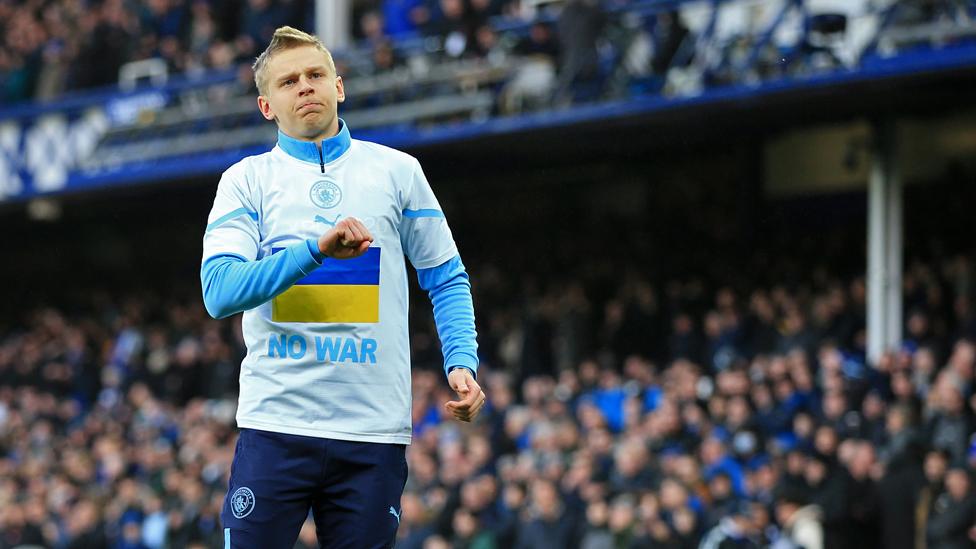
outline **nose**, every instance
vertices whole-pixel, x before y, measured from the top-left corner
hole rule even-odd
[[[310,81],[304,74],[299,77],[299,95],[303,96],[313,91]]]

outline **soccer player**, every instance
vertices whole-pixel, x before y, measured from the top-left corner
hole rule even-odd
[[[478,363],[470,284],[442,210],[415,158],[384,146],[352,139],[336,108],[346,97],[330,53],[317,37],[283,26],[253,65],[261,114],[278,125],[278,144],[269,152],[241,160],[223,173],[204,236],[201,276],[206,309],[217,319],[244,311],[242,323],[247,352],[241,367],[237,421],[240,431],[222,516],[226,548],[290,549],[311,509],[321,547],[379,548],[392,546],[399,522],[400,500],[407,474],[405,448],[412,435],[406,256],[417,270],[420,286],[429,293],[442,346],[447,381],[461,400],[444,403],[457,420],[468,422],[476,417],[487,398],[475,380]]]

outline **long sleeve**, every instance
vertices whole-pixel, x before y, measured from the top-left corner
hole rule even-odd
[[[256,261],[248,261],[236,254],[221,254],[208,258],[201,267],[201,280],[205,307],[212,318],[224,318],[233,314],[259,306],[283,292],[321,265],[322,257],[318,252],[316,243],[312,240],[294,244],[280,252]]]
[[[417,270],[420,286],[428,293],[432,303],[435,322],[441,343],[444,360],[445,374],[454,366],[466,367],[476,374],[479,362],[478,358],[474,312],[470,282],[460,257],[457,255],[437,267]]]

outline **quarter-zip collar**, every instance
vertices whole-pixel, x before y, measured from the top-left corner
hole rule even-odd
[[[278,134],[278,146],[289,155],[303,161],[319,163],[323,174],[325,164],[336,160],[348,150],[351,144],[351,138],[347,126],[340,117],[339,122],[339,130],[337,134],[320,142],[313,142],[298,140],[287,135],[279,129]]]

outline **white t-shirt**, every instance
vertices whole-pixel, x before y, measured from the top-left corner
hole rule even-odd
[[[225,171],[220,181],[204,241],[203,261],[218,254],[235,254],[247,260],[259,260],[283,248],[319,236],[344,217],[356,217],[366,225],[375,239],[367,254],[352,260],[324,259],[323,266],[274,299],[243,313],[243,334],[248,352],[241,365],[238,426],[284,433],[356,441],[409,444],[411,437],[410,349],[408,339],[408,287],[404,254],[418,270],[439,266],[458,254],[449,226],[416,158],[378,144],[349,139],[345,126],[330,151],[336,157],[325,163],[306,161],[285,152],[280,145],[265,154],[245,158]]]

